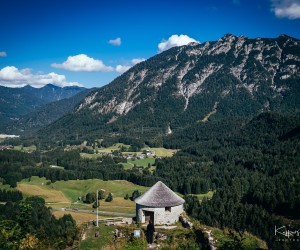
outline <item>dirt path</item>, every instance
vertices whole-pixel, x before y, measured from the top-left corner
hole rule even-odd
[[[215,102],[214,106],[212,111],[205,116],[201,121],[202,122],[207,122],[210,116],[211,116],[217,112],[217,107],[219,102]]]

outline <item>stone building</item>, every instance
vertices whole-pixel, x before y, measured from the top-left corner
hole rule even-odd
[[[137,222],[144,223],[150,220],[156,225],[163,224],[173,224],[177,222],[181,213],[184,212],[183,208],[184,200],[175,193],[161,181],[158,181],[155,185],[151,187],[148,191],[139,197],[135,199],[136,205],[136,216]]]

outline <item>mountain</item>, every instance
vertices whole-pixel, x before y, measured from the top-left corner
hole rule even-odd
[[[83,89],[82,91],[68,98],[66,98],[46,104],[40,108],[39,108],[32,112],[23,116],[18,120],[10,122],[1,130],[8,134],[28,134],[33,133],[38,130],[48,125],[61,117],[71,110],[90,93],[94,89]]]
[[[51,84],[48,84],[41,88],[34,88],[28,85],[21,88],[11,88],[0,86],[0,121],[1,127],[12,120],[14,121],[18,120],[21,116],[25,115],[39,108],[48,103],[61,100],[73,96],[85,89],[80,87],[75,86],[62,88]]]
[[[90,93],[73,111],[41,132],[46,136],[55,134],[59,139],[74,138],[75,133],[83,138],[94,137],[101,138],[108,134],[122,136],[129,136],[153,140],[186,128],[197,123],[204,123],[209,120],[220,120],[226,118],[251,117],[265,111],[299,113],[300,107],[300,70],[300,40],[284,35],[274,38],[260,38],[252,39],[242,36],[227,34],[216,41],[206,42],[202,44],[194,43],[184,46],[172,48],[136,65],[109,84]]]

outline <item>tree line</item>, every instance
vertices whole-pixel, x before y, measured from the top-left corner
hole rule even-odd
[[[77,239],[78,230],[75,222],[71,215],[65,215],[57,220],[51,212],[51,209],[46,207],[43,199],[39,197],[27,197],[26,199],[14,203],[8,202],[4,205],[0,205],[0,248],[4,250],[31,249],[64,249],[69,246],[72,246]]]

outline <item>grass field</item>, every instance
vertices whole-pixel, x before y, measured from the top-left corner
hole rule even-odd
[[[16,150],[26,152],[35,151],[36,150],[36,146],[34,145],[32,145],[28,147],[23,147],[20,145],[18,146],[14,146],[14,150]]]
[[[70,203],[70,200],[66,198],[64,194],[60,191],[53,189],[47,187],[24,183],[20,183],[17,185],[17,189],[21,191],[24,195],[29,196],[39,196],[45,199],[45,201],[53,203]]]
[[[6,184],[4,186],[1,182],[0,187],[0,189],[10,190],[14,190],[14,188],[11,188],[10,185]]]
[[[162,148],[151,148],[151,150],[155,152],[156,156],[161,157],[172,157],[174,153],[175,154],[177,151],[177,150]]]
[[[211,199],[214,193],[213,191],[209,191],[208,193],[204,194],[198,194],[196,195],[201,203],[201,201],[202,201],[204,197],[209,198],[207,199]]]
[[[114,234],[115,226],[106,226],[103,224],[99,224],[99,228],[94,227],[92,226],[88,228],[85,235],[85,240],[80,241],[79,249],[82,250],[97,250],[102,249],[106,246],[110,244],[112,242],[112,238]],[[95,235],[96,232],[100,232],[100,236],[96,238]]]
[[[101,157],[101,155],[97,154],[92,154],[84,153],[80,153],[80,156],[83,158],[94,159],[98,159],[96,158]]]
[[[106,193],[111,192],[114,197],[124,197],[127,193],[131,195],[133,191],[138,189],[143,192],[149,189],[149,188],[133,184],[127,181],[117,181],[119,180],[111,181],[106,181],[95,179],[94,180],[90,179],[91,180],[76,180],[62,181],[58,181],[52,184],[56,190],[59,190],[63,192],[65,196],[73,202],[77,201],[79,197],[90,192],[94,192],[101,189],[105,190]]]
[[[125,200],[124,198],[127,193],[130,197],[134,190],[138,190],[144,193],[150,188],[141,186],[122,180],[109,181],[97,180],[80,180],[58,181],[54,183],[49,183],[49,181],[44,178],[34,177],[34,176],[28,179],[25,179],[18,183],[17,189],[23,192],[24,196],[36,195],[45,199],[47,205],[57,209],[62,208],[76,208],[80,210],[94,210],[91,204],[85,204],[77,198],[90,192],[94,192],[101,189],[105,190],[107,195],[110,191],[113,195],[113,201],[111,202],[100,201],[100,206],[99,211],[135,214],[135,203],[129,199]],[[82,212],[75,212],[76,216],[75,219],[80,223],[88,221],[96,215]],[[53,213],[57,216],[61,216],[65,213],[71,213],[68,211],[56,211]],[[113,215],[109,216],[113,218]]]
[[[131,146],[129,145],[128,145],[121,143],[117,143],[109,147],[105,148],[97,148],[98,152],[104,152],[108,153],[116,150],[119,150],[122,146],[128,148]]]
[[[142,154],[142,151],[145,150],[149,150],[154,151],[156,156],[161,157],[172,157],[174,153],[175,153],[179,150],[168,149],[164,148],[153,148],[145,147],[147,148],[143,148],[141,151],[135,152],[122,152],[123,155],[134,154]],[[131,146],[121,143],[117,143],[107,148],[96,148],[96,150],[100,153],[111,153],[112,151],[119,150],[123,147],[129,148]],[[98,156],[100,155],[96,154],[80,153],[81,157],[88,158],[95,158],[100,157]]]
[[[147,167],[149,163],[151,167],[155,162],[155,158],[144,158],[146,159],[141,159],[137,160],[129,159],[128,158],[127,163],[121,163],[124,167],[124,169],[131,169],[134,165],[135,164],[137,166]]]
[[[17,185],[22,187],[25,195],[35,195],[39,192],[44,195],[47,195],[46,202],[51,202],[48,197],[52,197],[54,194],[59,196],[63,195],[68,201],[74,202],[78,201],[78,197],[80,197],[85,194],[89,192],[95,192],[98,188],[98,190],[103,189],[106,193],[111,192],[115,198],[119,197],[123,198],[127,194],[131,195],[134,190],[139,190],[142,192],[148,191],[149,187],[140,186],[124,180],[103,181],[98,179],[80,180],[58,181],[49,185],[45,185],[49,181],[44,178],[34,176],[30,178],[30,183],[27,178],[23,180]],[[125,199],[123,203],[129,203]]]
[[[84,213],[68,211],[53,211],[54,216],[57,218],[63,217],[64,214],[68,214],[72,215],[72,216],[76,221],[79,225],[87,222],[88,221],[95,220],[96,218],[95,214],[89,213]],[[99,215],[98,219],[106,218]]]

